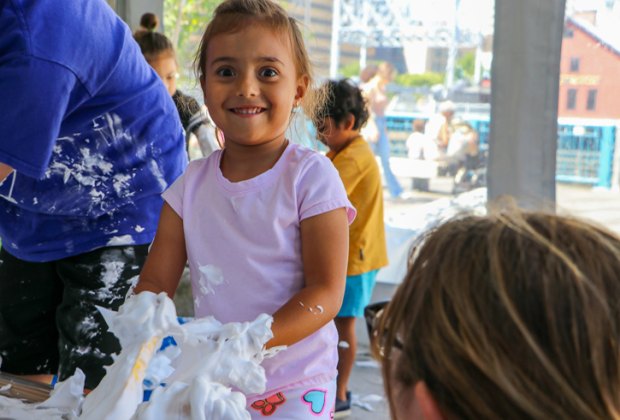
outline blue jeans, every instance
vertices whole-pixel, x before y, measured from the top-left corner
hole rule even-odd
[[[379,135],[378,141],[375,145],[375,154],[379,156],[380,158],[386,183],[389,191],[392,197],[398,197],[403,191],[401,186],[392,171],[391,171],[389,159],[390,153],[390,148],[387,130],[387,121],[385,116],[374,116],[375,121]]]

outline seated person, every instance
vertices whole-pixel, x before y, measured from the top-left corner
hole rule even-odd
[[[434,160],[438,158],[439,152],[436,143],[429,136],[425,134],[425,129],[426,121],[422,119],[415,119],[412,124],[413,133],[407,139],[406,144],[409,159],[422,160]]]
[[[445,101],[440,103],[438,109],[438,113],[430,118],[426,127],[426,132],[436,144],[441,154],[445,153],[449,143],[451,136],[454,131],[454,119],[456,108],[455,104],[450,101]]]
[[[459,166],[463,166],[469,169],[474,169],[475,165],[475,161],[479,152],[479,137],[477,132],[472,125],[464,121],[455,122],[455,129],[450,139],[447,149],[445,157],[448,163]]]
[[[602,228],[574,218],[542,213],[511,210],[487,216],[463,216],[437,227],[413,250],[410,268],[392,300],[377,321],[379,326],[375,333],[375,351],[382,360],[387,394],[394,419],[610,419],[620,417],[620,259],[620,238]]]
[[[422,174],[427,176],[416,176],[412,178],[412,190],[429,191],[429,179],[437,175],[437,167],[435,164],[431,170],[425,162],[420,162],[421,160],[428,161],[435,161],[439,159],[439,150],[435,141],[428,135],[425,132],[426,121],[422,119],[415,119],[412,124],[413,132],[408,138],[406,142],[406,146],[408,151],[408,158],[417,161],[410,164],[418,166],[418,170],[422,169]]]

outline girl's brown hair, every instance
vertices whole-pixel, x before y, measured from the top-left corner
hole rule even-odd
[[[207,61],[206,55],[208,43],[217,35],[237,32],[249,24],[259,24],[285,35],[289,40],[298,77],[307,76],[309,83],[309,88],[302,102],[305,113],[314,120],[317,107],[323,100],[324,94],[318,90],[312,89],[314,81],[312,66],[297,20],[289,16],[281,6],[270,0],[225,0],[215,9],[213,17],[207,26],[200,43],[194,62],[195,71],[199,80],[203,80],[205,76],[204,71]]]
[[[159,25],[159,19],[156,14],[148,12],[142,15],[140,21],[140,25],[141,29],[148,31],[155,31]]]
[[[407,388],[423,380],[445,417],[464,419],[565,419],[608,419],[620,417],[620,239],[604,229],[578,219],[537,212],[511,211],[486,216],[465,216],[442,225],[427,235],[419,247],[414,248],[408,273],[381,318],[378,334],[384,374],[387,394],[394,413],[393,386],[392,380]]]

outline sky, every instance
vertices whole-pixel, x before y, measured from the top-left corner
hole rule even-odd
[[[459,26],[463,29],[469,29],[486,33],[492,32],[493,26],[494,4],[494,0],[461,0],[460,4],[459,21]],[[455,0],[437,0],[433,1],[423,0],[409,0],[414,8],[416,14],[422,21],[439,21],[452,19],[456,4]]]
[[[468,29],[485,33],[491,33],[493,30],[494,0],[461,0],[459,18],[459,26],[463,29]],[[436,0],[432,1],[424,0],[399,0],[411,3],[414,7],[415,13],[420,16],[420,19],[430,21],[438,21],[450,19],[455,8],[456,0]],[[608,0],[567,0],[567,10],[575,11],[584,10],[603,9]],[[389,1],[400,1],[398,0],[386,0]]]
[[[605,0],[567,0],[567,8],[573,8],[577,10],[589,10],[601,8],[605,6]]]

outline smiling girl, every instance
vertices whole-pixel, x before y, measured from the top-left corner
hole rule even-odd
[[[294,107],[301,106],[312,114],[312,75],[308,57],[297,22],[271,0],[227,0],[218,7],[202,38],[197,61],[197,69],[207,106],[215,123],[225,137],[225,148],[206,158],[191,162],[185,174],[166,192],[159,228],[136,291],[167,292],[171,297],[176,290],[185,262],[189,261],[195,299],[195,314],[199,317],[212,315],[222,322],[250,321],[262,313],[273,314],[273,337],[266,347],[287,346],[284,350],[264,362],[268,391],[260,395],[248,395],[248,409],[254,418],[265,416],[290,419],[331,418],[335,397],[338,336],[333,321],[342,303],[346,276],[348,245],[348,225],[356,215],[336,170],[326,157],[290,142],[285,136]]]

